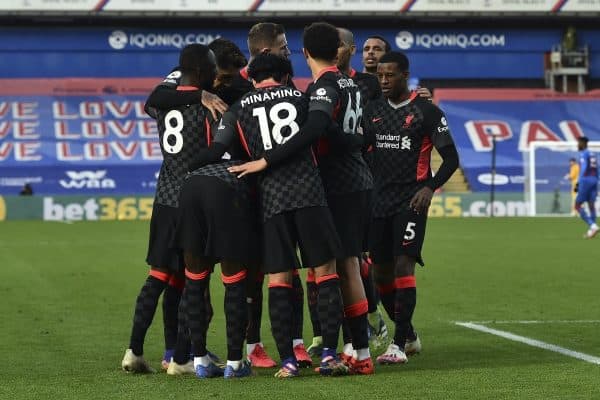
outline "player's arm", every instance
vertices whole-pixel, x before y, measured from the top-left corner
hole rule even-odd
[[[579,181],[583,178],[586,171],[588,167],[589,158],[587,152],[583,152],[579,159],[579,168],[578,181]]]
[[[228,110],[222,117],[218,123],[213,124],[212,128],[215,133],[213,140],[208,148],[201,149],[197,155],[197,162],[190,165],[190,171],[192,171],[206,165],[218,162],[230,147],[236,138],[236,127],[237,120],[234,112]]]
[[[267,168],[267,166],[273,166],[277,165],[296,154],[303,149],[310,147],[319,138],[324,127],[326,127],[332,122],[331,117],[322,111],[317,110],[308,112],[307,119],[296,135],[282,145],[278,146],[274,149],[267,152],[261,159],[234,166],[228,168],[229,172],[237,174],[239,179],[245,175],[259,172]]]
[[[204,90],[180,91],[176,90],[179,85],[181,74],[176,67],[151,93],[146,102],[144,109],[151,116],[150,109],[166,109],[191,104],[202,104],[209,110],[215,119],[217,119],[217,114],[223,114],[228,108],[227,104],[216,95]]]
[[[459,165],[459,158],[457,150],[452,138],[446,119],[442,111],[436,106],[431,107],[432,112],[426,115],[426,120],[431,122],[428,129],[432,142],[442,159],[442,163],[434,177],[430,179],[425,183],[425,187],[417,192],[411,201],[410,207],[418,212],[424,212],[429,208],[434,191],[441,187],[448,181]]]

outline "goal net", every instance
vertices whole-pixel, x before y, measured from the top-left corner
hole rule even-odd
[[[574,159],[578,164],[578,157],[577,142],[566,142],[534,141],[530,143],[529,151],[523,153],[524,157],[524,167],[525,183],[524,190],[530,216],[568,216],[573,214],[574,198],[571,181],[569,177],[570,167],[570,160]],[[600,156],[600,142],[588,142],[588,150]],[[596,201],[596,209],[600,211],[600,201]]]

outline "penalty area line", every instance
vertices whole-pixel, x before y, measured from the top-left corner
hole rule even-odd
[[[456,322],[454,324],[467,328],[501,337],[510,340],[557,353],[593,364],[600,365],[600,357],[596,357],[591,355],[575,351],[548,343],[523,336],[517,335],[510,332],[495,329],[482,325],[469,322]]]

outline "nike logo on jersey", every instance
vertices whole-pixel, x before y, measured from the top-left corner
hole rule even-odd
[[[372,121],[374,123],[376,123],[382,120],[384,118],[380,117],[375,117],[377,118],[373,118]]]
[[[406,118],[404,123],[403,128],[409,128],[414,118],[414,114],[409,114]]]

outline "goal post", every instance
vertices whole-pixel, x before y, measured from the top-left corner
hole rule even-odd
[[[525,199],[527,203],[530,216],[570,216],[573,208],[571,182],[564,177],[569,173],[569,160],[573,158],[578,161],[577,141],[564,142],[548,141],[532,141],[529,146],[529,150],[524,153],[524,171],[525,179],[524,187]],[[589,141],[588,148],[591,152],[600,154],[600,141]]]

